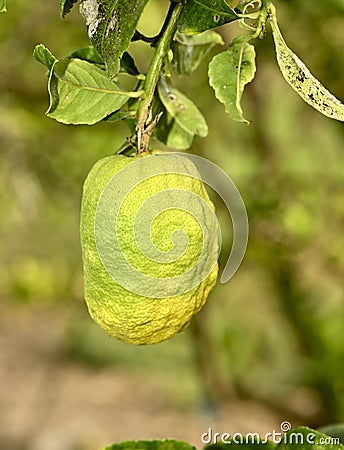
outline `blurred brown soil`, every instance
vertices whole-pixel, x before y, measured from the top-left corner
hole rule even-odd
[[[208,412],[182,408],[171,403],[159,380],[152,378],[144,383],[136,376],[113,367],[99,369],[80,364],[61,355],[65,325],[64,318],[49,311],[32,312],[13,310],[12,318],[7,312],[0,315],[0,450],[95,450],[112,443],[127,440],[173,438],[188,441],[199,449],[203,447],[201,435],[211,428],[215,433],[256,432],[263,434],[274,429],[279,430],[281,420],[272,411],[253,402],[242,402],[234,401],[214,415]]]

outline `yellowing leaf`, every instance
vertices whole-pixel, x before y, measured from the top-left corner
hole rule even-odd
[[[278,64],[283,76],[287,82],[299,95],[302,99],[324,115],[333,119],[344,121],[344,104],[328,91],[311,73],[304,63],[288,47],[282,35],[278,26],[275,7],[271,4],[270,11],[270,22],[272,30]]]

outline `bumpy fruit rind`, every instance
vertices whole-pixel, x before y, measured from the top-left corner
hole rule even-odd
[[[104,189],[115,174],[141,157],[129,157],[116,155],[101,159],[92,168],[84,184],[82,202],[80,229],[84,270],[84,280],[85,299],[91,316],[109,335],[125,342],[136,344],[153,344],[168,339],[188,326],[192,318],[202,307],[216,282],[218,270],[217,259],[218,255],[217,224],[205,217],[197,218],[205,221],[207,227],[213,227],[208,232],[212,238],[207,247],[207,255],[213,262],[213,267],[209,274],[198,286],[179,295],[165,298],[157,298],[139,295],[124,288],[107,272],[98,253],[95,238],[95,219],[98,202]],[[193,177],[199,175],[193,163],[184,156],[174,155],[168,158],[153,154],[145,157],[156,158],[156,164],[161,164],[161,175],[144,180],[140,185],[140,192],[147,192],[147,195],[165,189],[180,189],[192,192],[204,200],[214,209],[202,181]],[[171,264],[152,265],[146,269],[137,250],[128,238],[132,225],[126,222],[134,215],[137,207],[137,196],[131,201],[129,195],[124,207],[124,219],[120,220],[117,234],[127,246],[128,259],[140,265],[142,269],[151,271],[150,276],[165,277],[171,276]],[[187,232],[194,247],[202,247],[202,236],[193,219],[183,212],[174,211],[172,215],[167,213],[167,218],[162,215],[155,224],[155,243],[164,248],[166,237],[165,230],[174,226]],[[196,262],[183,258],[175,262],[173,273],[178,274]],[[182,175],[177,172],[181,167],[189,172],[191,176]],[[137,179],[143,178],[138,164]],[[177,173],[167,173],[172,167]],[[156,242],[161,234],[161,242]]]

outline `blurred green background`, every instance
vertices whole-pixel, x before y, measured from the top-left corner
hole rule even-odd
[[[44,68],[32,60],[33,47],[42,41],[59,58],[89,43],[77,7],[64,21],[58,17],[58,2],[12,0],[8,5],[8,13],[0,15],[0,196],[0,261],[0,345],[0,447],[9,450],[92,449],[116,440],[164,437],[186,438],[200,448],[200,433],[212,425],[219,431],[270,431],[284,420],[314,426],[344,420],[344,144],[344,124],[329,120],[307,106],[285,83],[275,61],[271,35],[257,42],[257,77],[244,94],[243,106],[251,126],[230,122],[207,82],[207,59],[191,77],[177,80],[177,85],[196,102],[207,118],[210,130],[207,139],[196,139],[191,152],[202,155],[223,168],[236,184],[248,209],[250,236],[247,254],[236,276],[224,286],[219,283],[188,331],[165,343],[149,347],[135,347],[109,339],[90,319],[83,301],[83,284],[78,227],[82,183],[93,163],[118,148],[129,134],[125,124],[99,124],[95,126],[65,126],[45,117],[48,101]],[[344,99],[344,3],[340,0],[277,0],[279,23],[288,44],[336,97]],[[139,29],[151,36],[158,31],[169,2],[151,0]],[[230,250],[231,224],[223,205],[215,198],[225,243],[220,260],[222,269]],[[141,70],[145,70],[152,49],[134,43],[132,51]],[[236,24],[219,29],[227,43],[241,31]]]

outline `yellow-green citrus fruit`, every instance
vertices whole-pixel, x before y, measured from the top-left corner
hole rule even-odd
[[[172,153],[129,157],[120,155],[103,158],[93,166],[84,184],[81,215],[81,239],[84,269],[85,297],[91,317],[110,335],[123,341],[135,344],[154,344],[169,338],[188,326],[192,318],[202,307],[216,282],[218,270],[218,225],[212,204],[195,165],[185,156]]]

